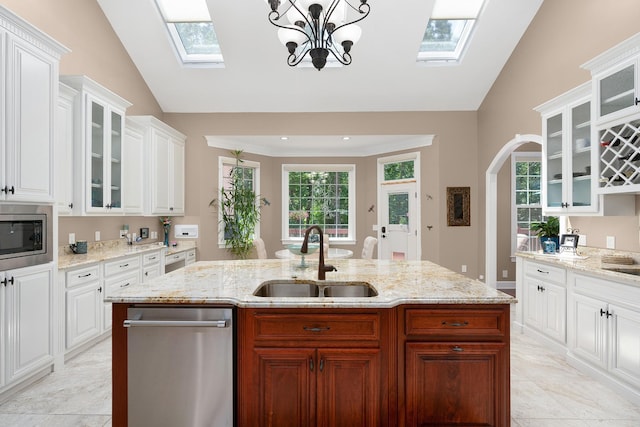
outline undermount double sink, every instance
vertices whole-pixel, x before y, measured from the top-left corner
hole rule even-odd
[[[379,295],[377,290],[368,283],[351,281],[345,282],[334,282],[330,281],[322,282],[295,280],[269,280],[260,285],[253,295],[261,297],[362,297],[371,297]]]

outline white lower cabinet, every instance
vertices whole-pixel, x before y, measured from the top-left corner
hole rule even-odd
[[[566,343],[566,275],[563,269],[541,263],[529,262],[525,263],[524,288],[524,323],[529,327],[534,328],[546,336],[564,344]]]
[[[143,255],[142,282],[145,282],[155,277],[162,275],[164,271],[162,261],[164,256],[163,254],[163,250],[159,250]]]
[[[576,273],[571,275],[568,314],[570,327],[569,332],[568,351],[571,356],[635,388],[640,396],[640,308],[637,303],[640,299],[640,288]]]
[[[101,322],[103,293],[99,271],[99,263],[92,266],[66,271],[66,293],[65,297],[66,309],[65,348],[68,351],[100,335],[102,328]]]
[[[54,307],[53,276],[54,268],[53,263],[0,272],[0,332],[0,391],[33,373],[52,365],[54,349],[53,340],[53,313]]]

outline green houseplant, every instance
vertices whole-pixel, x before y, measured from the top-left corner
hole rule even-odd
[[[229,176],[231,185],[220,189],[220,198],[212,200],[209,205],[218,207],[221,215],[221,221],[224,227],[224,238],[227,249],[237,258],[246,259],[252,250],[256,226],[259,222],[261,206],[270,204],[265,198],[261,199],[255,192],[251,183],[243,180],[243,169],[239,166],[242,162],[242,150],[230,151],[236,161],[236,166],[232,168]]]
[[[541,245],[544,251],[544,241],[551,240],[555,242],[557,248],[559,248],[559,218],[554,216],[546,217],[546,221],[536,222],[531,224],[530,229],[531,231],[535,231],[540,240]]]

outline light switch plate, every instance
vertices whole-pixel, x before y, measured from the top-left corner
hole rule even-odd
[[[100,231],[96,231],[95,234],[95,241],[97,242],[101,240]]]
[[[76,240],[75,242],[75,233],[69,233],[69,244],[75,244]]]
[[[615,249],[615,236],[607,236],[606,239],[606,248],[611,249]]]

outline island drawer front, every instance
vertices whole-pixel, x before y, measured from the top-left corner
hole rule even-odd
[[[549,282],[553,282],[564,286],[566,281],[566,270],[563,268],[556,267],[545,264],[527,261],[525,263],[525,275]]]
[[[508,326],[503,310],[496,309],[474,310],[448,309],[406,309],[405,314],[405,335],[410,336],[440,335],[455,336],[504,336]]]
[[[357,341],[376,341],[380,339],[380,318],[378,314],[355,314],[351,315],[339,314],[296,314],[292,315],[280,314],[258,314],[254,316],[255,340],[289,340],[316,341],[320,340]]]
[[[140,266],[140,260],[138,256],[132,257],[104,263],[104,269],[105,277],[109,277],[117,274],[134,270],[138,269]]]
[[[70,288],[75,286],[82,285],[94,281],[99,280],[99,265],[98,264],[92,266],[67,272],[66,275],[66,287]]]

